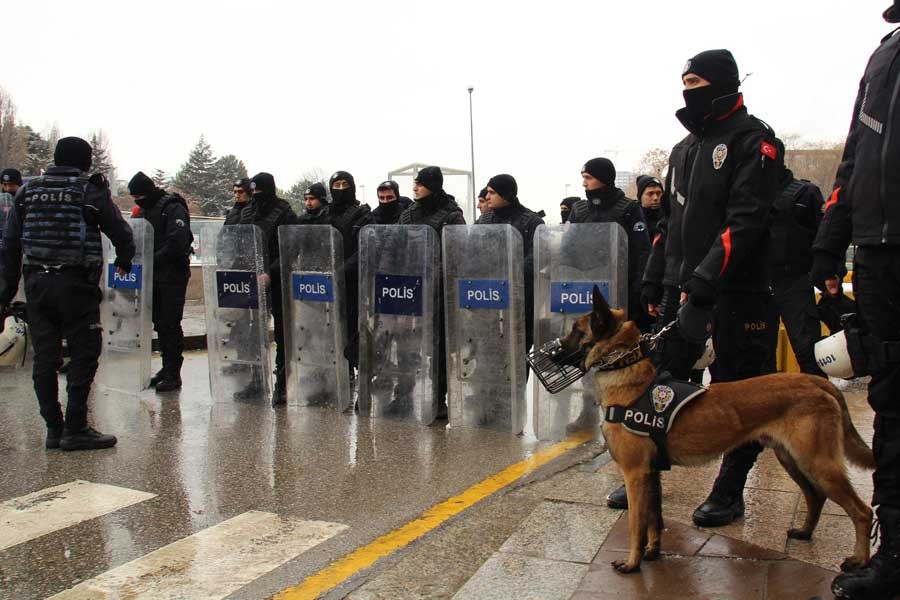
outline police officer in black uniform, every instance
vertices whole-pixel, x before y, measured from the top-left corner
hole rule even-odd
[[[398,183],[392,180],[388,180],[379,184],[377,188],[377,193],[379,204],[372,212],[373,219],[375,224],[384,225],[396,224],[402,211],[411,205],[412,201],[406,197],[400,196]]]
[[[139,209],[135,217],[146,219],[153,227],[154,237],[152,318],[158,337],[163,368],[150,379],[150,386],[155,388],[157,392],[166,392],[180,389],[182,385],[180,374],[183,361],[184,337],[181,325],[188,282],[190,278],[190,259],[193,237],[190,227],[190,218],[186,201],[177,193],[169,193],[157,187],[151,178],[139,171],[129,182],[128,189]]]
[[[325,207],[328,203],[326,187],[321,183],[315,182],[310,185],[304,192],[304,211],[298,217],[298,223],[303,224],[321,224],[323,212],[325,211]]]
[[[475,224],[509,224],[520,232],[523,242],[523,256],[525,292],[525,318],[526,352],[531,348],[533,341],[533,322],[534,300],[533,271],[534,267],[533,244],[534,235],[538,226],[545,223],[540,215],[522,205],[517,196],[518,190],[516,180],[509,174],[502,174],[492,177],[488,182],[486,196],[490,210],[482,214]]]
[[[415,199],[412,205],[401,213],[398,223],[404,225],[426,224],[433,228],[440,236],[444,225],[462,225],[466,224],[463,212],[452,195],[446,193],[443,188],[443,173],[438,166],[429,166],[420,170],[415,178],[413,187]],[[445,309],[443,292],[439,291],[439,305],[437,313],[439,337],[438,352],[438,396],[440,400],[437,418],[446,418],[446,393],[447,389],[446,372],[446,340],[444,334],[444,317]]]
[[[6,168],[0,174],[0,191],[10,194],[15,195],[23,183],[21,172],[13,168]]]
[[[34,351],[33,382],[41,413],[47,425],[46,447],[79,450],[107,448],[116,445],[116,436],[99,433],[88,424],[88,398],[101,351],[100,301],[102,296],[99,285],[103,261],[101,231],[111,240],[116,250],[115,264],[121,275],[130,272],[135,250],[131,230],[112,201],[107,182],[102,175],[87,176],[92,160],[92,147],[84,140],[73,136],[59,139],[54,152],[54,165],[42,176],[32,179],[18,191],[0,249],[0,310],[5,311],[17,291],[20,275],[24,271],[27,308]],[[67,380],[68,401],[64,417],[58,398],[57,368],[61,359],[61,338],[67,338],[71,359]]]
[[[267,250],[267,267],[259,281],[267,290],[267,297],[272,310],[276,348],[275,372],[276,381],[271,400],[273,406],[286,404],[286,381],[282,294],[280,270],[280,252],[278,238],[278,226],[297,224],[297,217],[287,201],[278,197],[273,175],[261,171],[251,179],[250,184],[252,195],[249,201],[243,207],[233,209],[228,218],[225,224],[255,225],[262,231],[264,244]],[[236,395],[237,399],[253,397],[258,393],[258,385],[252,380],[249,389],[237,391]]]
[[[761,375],[769,369],[769,341],[772,329],[777,326],[769,284],[769,274],[764,254],[768,241],[769,218],[783,164],[774,133],[767,125],[749,114],[744,104],[736,62],[728,50],[708,50],[690,59],[683,72],[685,106],[675,114],[692,136],[683,157],[689,159],[675,176],[680,178],[678,203],[683,199],[683,215],[677,228],[669,227],[667,233],[681,253],[678,282],[682,293],[683,314],[711,313],[716,361],[709,367],[713,382],[735,381]],[[696,525],[713,527],[727,524],[744,514],[743,490],[747,475],[763,446],[754,442],[727,453],[708,499],[692,514]]]
[[[846,599],[888,598],[900,592],[900,311],[897,303],[900,296],[900,183],[897,166],[900,154],[900,30],[895,30],[884,38],[871,57],[861,80],[842,161],[837,172],[834,190],[825,207],[825,212],[813,246],[814,258],[811,280],[826,294],[839,294],[845,251],[851,242],[857,246],[854,258],[853,285],[860,320],[864,326],[869,367],[872,376],[868,389],[868,400],[875,413],[873,447],[876,463],[872,504],[876,507],[880,532],[880,546],[867,567],[858,572],[839,575],[831,585],[835,597]],[[884,13],[885,21],[900,24],[900,1],[896,0]]]
[[[661,207],[663,194],[663,184],[659,179],[651,175],[639,175],[636,180],[637,197],[645,217],[649,239],[652,244],[658,233],[658,223],[662,215]]]
[[[821,327],[809,273],[812,263],[812,244],[822,215],[823,197],[818,187],[808,181],[796,179],[790,169],[784,168],[779,184],[779,193],[773,206],[770,247],[768,252],[775,306],[784,324],[790,343],[802,372],[821,376],[825,376],[816,363],[813,346],[821,337]],[[773,331],[771,337],[771,349],[773,362],[777,343],[777,331]],[[779,151],[783,151],[783,146],[779,143]]]
[[[628,317],[643,327],[647,327],[648,322],[640,301],[642,275],[650,253],[650,245],[645,218],[640,204],[626,197],[623,191],[615,186],[616,170],[612,162],[605,158],[593,158],[583,165],[581,172],[587,199],[580,199],[573,207],[569,217],[569,223],[599,223],[612,222],[621,225],[628,236],[628,266],[629,270],[628,291],[629,304],[628,309]]]
[[[348,345],[345,351],[345,356],[348,360],[351,380],[355,378],[354,371],[359,362],[358,305],[359,266],[358,262],[359,234],[361,228],[373,222],[370,206],[356,199],[356,189],[354,177],[348,171],[337,171],[330,177],[329,184],[331,191],[332,202],[324,208],[320,222],[333,225],[341,235],[344,255],[344,272],[346,297],[345,310]]]

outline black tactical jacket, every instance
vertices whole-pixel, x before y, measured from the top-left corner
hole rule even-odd
[[[399,197],[396,201],[384,204],[380,203],[372,212],[373,222],[379,225],[386,225],[397,224],[401,213],[413,203],[409,198],[403,197]]]
[[[139,210],[136,216],[145,219],[153,226],[154,236],[153,278],[155,282],[166,283],[186,283],[190,277],[190,256],[192,248],[193,235],[190,228],[190,217],[185,200],[178,193],[164,193],[150,206]]]
[[[362,204],[357,199],[349,203],[340,205],[333,203],[324,206],[319,214],[312,223],[317,224],[330,224],[341,233],[344,257],[344,267],[347,279],[353,278],[358,271],[359,232],[363,227],[373,222],[371,210],[367,204]]]
[[[807,275],[812,267],[812,246],[822,215],[823,199],[822,194],[817,186],[808,181],[795,179],[791,171],[787,169],[779,187],[779,193],[773,205],[771,235],[768,257],[773,278],[788,275],[792,276]]]
[[[544,224],[543,219],[536,213],[516,202],[483,214],[477,219],[476,224],[509,224],[521,233],[523,243],[524,265],[525,273],[531,273],[533,269],[533,243],[535,231],[539,225]],[[530,280],[526,277],[526,283],[531,284]]]
[[[900,131],[900,29],[883,38],[881,45],[871,56],[860,84],[842,160],[839,166],[834,184],[835,192],[825,205],[825,211],[813,249],[842,257],[850,241],[859,246],[900,245]]]
[[[444,225],[453,225],[466,224],[462,210],[455,201],[454,197],[443,192],[434,193],[420,200],[415,201],[400,214],[398,224],[426,224],[432,227],[439,234]]]

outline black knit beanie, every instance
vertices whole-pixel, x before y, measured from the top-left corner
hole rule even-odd
[[[21,172],[16,169],[12,168],[8,168],[3,170],[0,174],[0,180],[3,183],[10,183],[15,184],[22,185],[22,177]]]
[[[443,191],[443,174],[440,168],[436,166],[428,166],[419,171],[419,172],[415,178],[416,183],[425,187],[433,193]]]
[[[56,166],[65,166],[76,167],[83,171],[89,171],[92,163],[92,149],[89,143],[83,139],[76,137],[66,137],[60,139],[56,145],[54,153],[54,162]]]
[[[277,192],[274,178],[271,174],[264,172],[259,172],[250,181],[251,192],[269,194],[274,196]]]
[[[565,206],[570,209],[581,199],[578,197],[565,197],[560,203],[561,206]]]
[[[397,182],[392,180],[387,180],[380,183],[377,187],[376,192],[384,191],[389,189],[394,192],[395,199],[399,199],[400,196],[399,191],[399,186]]]
[[[478,193],[478,197],[479,199],[483,199],[486,198],[487,192],[487,187],[485,187]]]
[[[725,49],[716,49],[702,52],[688,60],[683,70],[682,76],[692,73],[705,79],[712,84],[716,84],[723,88],[732,88],[736,91],[740,84],[738,69],[736,62],[731,52]]]
[[[884,11],[883,16],[885,20],[889,23],[896,23],[900,22],[900,0],[894,0],[894,3]]]
[[[517,202],[517,182],[511,175],[505,174],[499,174],[490,179],[487,186],[493,190],[508,202]]]
[[[322,183],[314,182],[305,190],[304,195],[311,195],[317,198],[321,203],[327,203],[327,192],[324,185]]]
[[[128,184],[129,195],[135,196],[151,194],[156,188],[156,186],[150,177],[149,177],[141,171],[138,171],[131,179]]]
[[[239,188],[248,194],[250,193],[250,178],[240,178],[235,180],[233,184],[233,188]]]
[[[615,183],[616,173],[615,167],[609,159],[603,158],[593,158],[586,162],[582,168],[581,173],[588,173],[595,178],[608,186],[612,187]]]

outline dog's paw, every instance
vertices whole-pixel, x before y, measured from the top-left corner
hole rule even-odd
[[[840,570],[843,572],[848,573],[860,570],[866,566],[864,562],[852,556],[845,559],[840,566]]]
[[[807,532],[801,529],[792,528],[787,531],[787,537],[791,539],[802,540],[806,541],[810,540],[812,536],[811,532]]]
[[[643,560],[646,561],[653,561],[659,559],[661,555],[659,546],[647,546],[644,553]]]
[[[640,564],[630,566],[627,561],[622,560],[612,561],[612,565],[618,572],[626,574],[640,571]]]

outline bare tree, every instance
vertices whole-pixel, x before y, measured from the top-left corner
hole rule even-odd
[[[664,172],[668,164],[669,156],[669,151],[662,148],[652,148],[645,153],[640,160],[636,169],[638,175],[652,175],[661,179]]]

